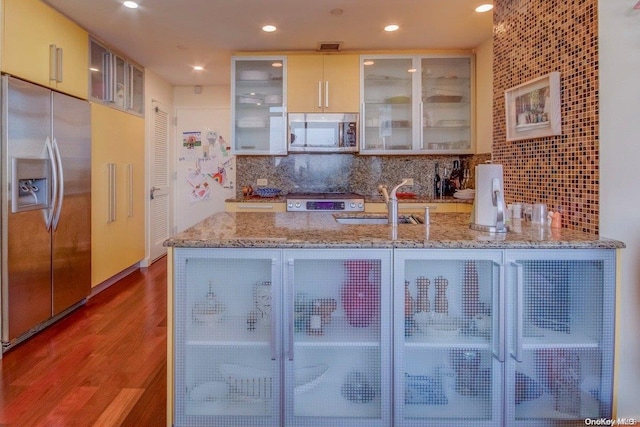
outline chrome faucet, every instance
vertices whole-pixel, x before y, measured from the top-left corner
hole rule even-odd
[[[390,194],[388,194],[386,185],[378,185],[378,189],[385,199],[385,203],[387,204],[388,212],[388,223],[394,226],[398,226],[398,205],[397,192],[399,188],[407,184],[408,180],[406,179],[399,184],[393,188]]]

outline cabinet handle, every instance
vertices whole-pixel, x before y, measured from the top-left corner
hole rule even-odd
[[[289,340],[288,347],[288,360],[293,362],[294,358],[294,334],[295,316],[294,303],[294,294],[293,290],[294,286],[294,260],[290,258],[287,262],[287,293],[288,291],[287,299],[289,302],[291,310],[289,310],[290,314],[288,324],[288,330]]]
[[[517,362],[522,362],[523,330],[523,311],[524,305],[523,301],[524,295],[524,285],[523,266],[517,263],[515,264],[517,273],[516,286],[515,329],[516,327],[514,350],[512,355]]]
[[[504,321],[505,323],[505,313],[506,309],[505,298],[505,288],[504,284],[505,272],[504,265],[500,265],[499,281],[498,288],[498,317],[497,321],[498,329],[497,352],[494,346],[494,352],[499,362],[504,362],[505,358],[505,339],[506,335]]]
[[[322,109],[322,82],[320,81],[318,81],[318,108],[321,109]]]
[[[115,90],[115,75],[114,77],[116,66],[115,68],[115,63],[116,57],[111,53],[109,52],[105,54],[107,67],[106,74],[106,85],[105,100],[112,103],[114,102]]]
[[[107,223],[111,223],[116,221],[116,163],[107,163],[108,181],[108,202]]]
[[[56,48],[56,78],[56,82],[61,83],[63,82],[63,49],[61,48]]]
[[[270,205],[264,204],[239,204],[237,209],[259,209],[270,210],[274,208],[274,206],[269,204]]]
[[[272,309],[270,323],[270,342],[271,360],[274,361],[277,359],[277,323],[274,314],[275,313],[281,312],[281,310],[275,310],[279,308],[279,307],[273,305],[273,301],[279,301],[280,299],[278,295],[277,299],[274,290],[275,282],[272,281],[271,291],[272,293]],[[276,273],[279,266],[278,260],[272,257],[271,263],[271,267],[272,273],[271,277],[277,277]]]
[[[127,102],[126,109],[133,110],[133,66],[129,64],[127,66],[128,79],[127,98]]]
[[[133,217],[134,213],[133,207],[134,203],[133,180],[133,164],[127,164],[128,186],[128,217]]]
[[[58,68],[57,63],[58,59],[57,48],[55,44],[50,44],[49,49],[50,47],[50,73],[49,80],[52,81],[56,81],[56,75]]]
[[[329,106],[329,81],[325,81],[325,108],[328,108]]]

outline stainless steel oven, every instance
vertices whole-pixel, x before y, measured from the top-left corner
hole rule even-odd
[[[364,196],[353,193],[291,193],[286,196],[286,201],[287,211],[294,212],[311,212],[315,211],[334,212],[360,212],[364,211]]]

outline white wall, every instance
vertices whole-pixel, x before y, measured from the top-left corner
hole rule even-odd
[[[211,182],[209,199],[195,201],[188,197],[193,188],[186,179],[189,170],[194,168],[196,162],[182,157],[182,132],[199,131],[205,134],[209,130],[216,131],[229,143],[231,126],[230,111],[231,102],[230,97],[230,86],[224,86],[205,86],[201,87],[187,86],[174,88],[174,108],[176,118],[174,155],[171,157],[176,175],[174,190],[176,229],[179,232],[213,214],[213,213],[225,211],[224,200],[235,196],[236,175],[235,170],[235,161],[230,162],[229,167],[225,167],[227,180],[221,185]]]
[[[491,37],[475,49],[476,63],[476,154],[482,154],[491,153],[492,149],[493,135],[493,38]]]
[[[637,0],[598,0],[599,32],[600,84],[600,235],[625,242],[627,247],[620,252],[620,286],[618,290],[616,389],[617,395],[617,416],[622,417],[634,417],[640,420],[640,178],[637,173],[640,162],[640,121],[637,116],[640,111],[640,42],[638,29],[640,24],[640,11],[632,10]]]

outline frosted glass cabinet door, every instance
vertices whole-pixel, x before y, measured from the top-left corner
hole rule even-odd
[[[288,313],[285,329],[285,426],[355,426],[370,427],[391,425],[391,331],[390,327],[391,251],[379,250],[313,250],[285,251],[285,301],[292,307],[284,311]]]
[[[507,334],[506,399],[507,425],[517,426],[574,425],[584,425],[584,419],[611,418],[612,409],[614,308],[615,288],[614,251],[578,250],[556,251],[530,251],[508,251],[507,260],[508,274],[507,317],[511,333]]]
[[[362,133],[361,142],[361,152],[395,152],[405,150],[409,151],[413,149],[415,137],[413,129],[415,105],[414,101],[415,73],[408,70],[415,70],[414,59],[410,57],[361,56],[362,88],[362,115],[360,124]]]
[[[503,275],[500,252],[487,250],[477,251],[415,250],[395,250],[394,279],[394,361],[395,427],[406,426],[499,426],[502,422],[502,363],[504,352],[501,343],[504,332],[501,323],[504,304],[500,303],[504,295],[501,279]]]
[[[281,378],[279,341],[281,325],[275,313],[280,313],[281,252],[277,250],[189,249],[176,249],[174,306],[175,310],[174,385],[174,426],[280,426],[280,401]]]
[[[233,149],[236,154],[251,154],[258,155],[287,153],[286,110],[286,57],[234,57],[232,61],[232,133],[231,137]]]
[[[472,148],[472,98],[473,88],[472,84],[474,72],[472,66],[472,58],[468,56],[458,57],[430,57],[421,59],[422,77],[422,149],[432,152],[452,152],[461,153],[470,152]]]

